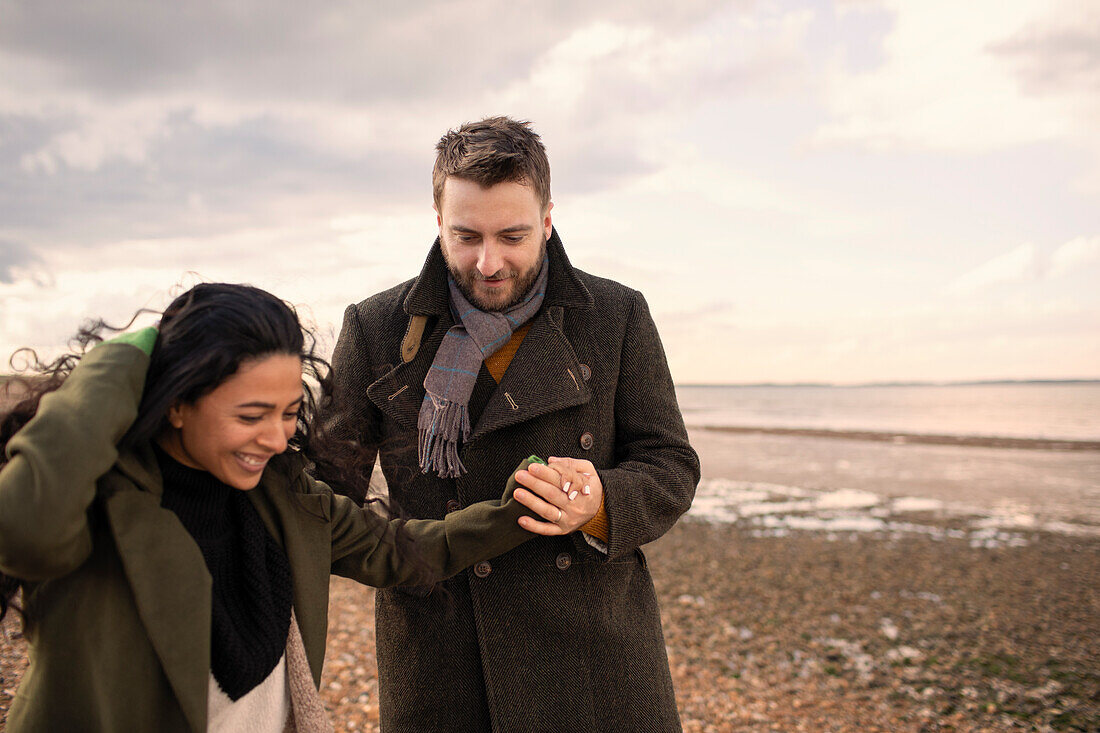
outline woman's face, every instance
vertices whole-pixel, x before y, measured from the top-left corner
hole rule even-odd
[[[286,449],[288,440],[295,434],[297,414],[303,398],[301,359],[296,355],[274,354],[242,363],[237,372],[212,391],[191,404],[180,404],[169,408],[168,417],[172,430],[160,437],[160,445],[174,459],[187,466],[207,471],[224,483],[237,489],[248,490],[256,486],[268,461]]]

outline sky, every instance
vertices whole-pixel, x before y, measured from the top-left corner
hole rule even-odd
[[[157,308],[197,281],[250,282],[295,303],[330,348],[347,305],[416,275],[437,232],[429,179],[437,139],[464,122],[502,113],[534,123],[552,160],[553,220],[574,266],[643,291],[660,330],[674,379],[679,383],[1100,378],[1100,2],[1033,0],[872,0],[528,2],[524,0],[374,1],[194,0],[184,3],[107,0],[0,0],[0,355],[25,346],[56,355],[82,320],[95,316],[124,323],[138,307]]]

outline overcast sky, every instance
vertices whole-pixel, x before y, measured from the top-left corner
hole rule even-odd
[[[532,120],[548,147],[553,173],[554,221],[575,266],[643,290],[658,322],[676,381],[684,383],[1100,377],[1100,3],[1003,0],[793,0],[781,2],[524,0],[362,1],[193,0],[185,3],[94,0],[0,0],[0,354],[28,345],[52,354],[87,316],[121,320],[141,306],[161,307],[182,287],[201,279],[251,282],[300,305],[330,342],[346,305],[415,275],[436,233],[429,180],[435,141],[450,127],[496,113]]]

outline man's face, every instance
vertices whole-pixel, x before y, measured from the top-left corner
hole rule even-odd
[[[449,270],[461,291],[472,304],[485,311],[503,311],[521,301],[538,275],[552,227],[550,211],[552,203],[543,211],[532,188],[516,182],[501,183],[485,189],[473,181],[450,177],[445,182],[437,215],[442,251]]]

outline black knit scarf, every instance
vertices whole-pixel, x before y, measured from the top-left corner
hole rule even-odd
[[[289,629],[292,589],[290,567],[285,553],[269,534],[246,492],[221,483],[209,473],[181,465],[157,447],[156,453],[164,482],[162,506],[174,512],[200,548],[212,577],[212,610],[211,668],[218,685],[233,700],[237,700],[266,679],[284,653]]]

